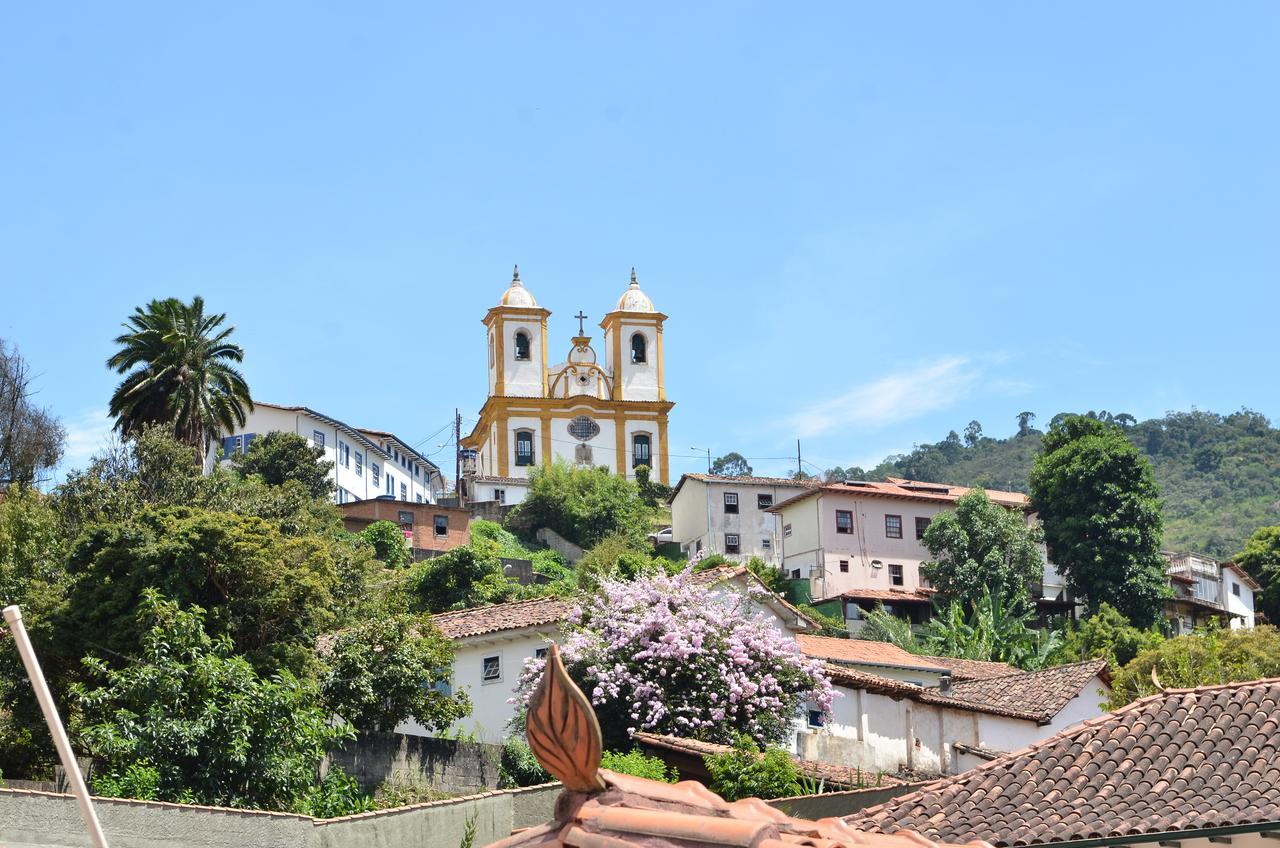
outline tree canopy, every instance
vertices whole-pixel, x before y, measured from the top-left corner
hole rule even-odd
[[[710,473],[714,475],[733,477],[747,477],[752,476],[753,470],[745,457],[736,452],[730,452],[715,459],[710,466]]]
[[[295,480],[302,484],[313,498],[328,498],[336,487],[328,475],[333,470],[333,462],[324,460],[324,450],[298,434],[285,432],[271,432],[254,438],[247,452],[235,455],[231,462],[243,475],[257,474],[269,485],[281,485],[290,480]]]
[[[620,533],[643,541],[651,527],[651,509],[645,504],[637,484],[603,467],[584,469],[571,468],[567,463],[558,462],[550,466],[534,469],[530,476],[528,490],[523,500],[512,511],[507,520],[509,525],[534,531],[545,526],[582,548],[590,548],[607,536]]]
[[[0,484],[35,482],[41,473],[56,466],[62,455],[66,436],[65,429],[50,412],[35,405],[34,379],[29,366],[15,347],[0,338]]]
[[[1252,628],[1229,630],[1211,628],[1161,642],[1141,652],[1113,676],[1112,695],[1108,708],[1114,709],[1145,695],[1155,694],[1158,690],[1151,673],[1154,667],[1160,686],[1167,688],[1189,688],[1233,682],[1240,682],[1280,676],[1280,632],[1275,627],[1265,625]]]
[[[1043,524],[1048,551],[1072,593],[1093,611],[1106,601],[1140,628],[1150,625],[1161,617],[1163,600],[1169,594],[1164,575],[1165,563],[1160,553],[1161,522],[1158,492],[1148,463],[1132,445],[1119,427],[1082,416],[1071,416],[1050,427],[1031,472],[1031,500]]]
[[[1255,610],[1263,613],[1271,623],[1280,622],[1280,526],[1261,527],[1245,542],[1243,550],[1235,556],[1235,562],[1260,584],[1261,590],[1255,594]]]

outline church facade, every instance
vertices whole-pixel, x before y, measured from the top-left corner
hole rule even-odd
[[[586,332],[585,315],[579,310],[577,332],[560,362],[551,365],[547,326],[551,312],[541,307],[520,279],[517,269],[501,300],[484,315],[488,363],[488,395],[474,430],[463,439],[465,492],[470,501],[520,502],[526,490],[530,470],[561,460],[578,467],[604,467],[633,478],[638,467],[647,466],[654,479],[669,483],[667,417],[674,404],[665,398],[662,326],[666,320],[640,288],[633,269],[630,284],[613,308],[600,322],[603,355],[598,354]]]

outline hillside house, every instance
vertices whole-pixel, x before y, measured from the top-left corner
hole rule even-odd
[[[383,497],[370,500],[351,501],[340,505],[345,529],[353,533],[361,531],[377,521],[389,521],[398,525],[412,548],[415,561],[468,544],[470,537],[469,528],[470,514],[469,509],[394,500]]]
[[[689,560],[718,553],[734,560],[758,557],[775,566],[781,565],[781,540],[778,520],[770,508],[811,488],[817,484],[784,478],[715,476],[707,474],[683,474],[671,498],[673,540]]]
[[[1212,620],[1232,629],[1255,626],[1254,596],[1261,586],[1241,568],[1233,563],[1222,563],[1201,554],[1166,552],[1167,576],[1173,595],[1165,604],[1166,614],[1176,634],[1188,633]]]

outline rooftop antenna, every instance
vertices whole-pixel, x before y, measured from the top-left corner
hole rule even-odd
[[[24,626],[20,609],[16,604],[3,609],[3,615],[18,650],[44,716],[66,774],[95,848],[109,848],[63,725],[60,719],[50,691]]]

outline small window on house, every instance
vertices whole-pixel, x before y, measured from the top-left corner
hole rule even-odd
[[[495,489],[494,494],[495,500],[500,504],[505,504],[505,489]]]
[[[783,529],[783,533],[784,537],[790,537],[792,534],[792,525],[788,523],[784,525]]]
[[[843,559],[839,561],[839,571],[842,573],[849,573],[849,561]]]
[[[1232,583],[1232,594],[1237,597],[1240,596],[1240,585],[1237,583]]]
[[[359,452],[354,453],[355,462],[355,466],[354,470],[357,477],[363,477],[363,454]]]
[[[440,515],[438,514],[434,516],[434,532],[437,537],[443,537],[448,535],[449,523],[448,515]]]
[[[904,586],[904,581],[903,566],[899,564],[888,564],[891,585],[896,586]]]
[[[647,362],[646,351],[646,340],[643,334],[639,333],[635,333],[631,338],[631,359],[632,363],[641,364]]]
[[[770,494],[757,494],[757,508],[760,510],[765,510],[771,508],[773,504],[773,496]]]
[[[549,649],[545,647],[535,649],[534,655],[535,659],[545,659],[548,655]]]
[[[501,657],[498,655],[484,657],[482,660],[482,681],[485,682],[501,681]]]
[[[646,434],[634,434],[632,446],[633,460],[633,467],[646,466],[651,466],[651,443],[650,436]]]
[[[395,489],[394,486],[394,479],[392,474],[387,473],[386,478],[386,495],[394,496]]]
[[[313,445],[323,449],[325,446],[325,434],[318,430],[313,430]]]
[[[350,446],[338,440],[338,463],[344,467],[350,467]]]
[[[725,552],[728,554],[738,554],[740,551],[740,542],[738,534],[725,534]]]
[[[534,461],[533,432],[526,430],[516,431],[515,439],[516,466],[532,466]]]
[[[761,541],[761,546],[763,550],[771,550],[772,545],[771,543],[771,539],[767,538],[763,538]]]
[[[398,513],[398,520],[401,525],[413,526],[414,522],[414,513],[409,510],[400,510]]]
[[[791,572],[791,579],[800,579],[801,573],[800,569],[793,569]]]
[[[844,510],[836,510],[836,532],[839,534],[853,534],[853,515],[852,511]]]
[[[417,503],[422,504],[424,501],[423,496],[420,494],[416,494],[415,497]]]
[[[918,540],[922,540],[927,530],[930,525],[931,519],[926,517],[915,517],[915,538]]]
[[[893,538],[900,539],[903,537],[902,532],[902,517],[899,515],[885,515],[885,532],[886,538]]]
[[[530,340],[528,334],[522,331],[515,333],[515,338],[514,359],[520,361],[526,361],[530,359]]]
[[[408,499],[407,494],[407,488],[405,483],[401,482],[400,485],[400,500],[405,501]]]
[[[725,514],[737,514],[739,510],[738,494],[734,492],[725,492],[723,496],[724,510]]]
[[[371,471],[372,483],[375,488],[380,486],[381,482],[380,478],[381,476],[381,470],[379,465],[375,463],[371,463]]]
[[[809,709],[807,722],[809,727],[820,728],[824,725],[824,715],[821,710]]]

